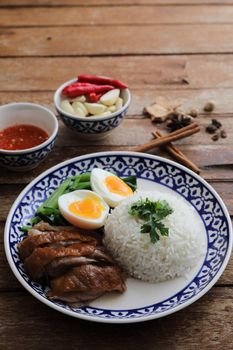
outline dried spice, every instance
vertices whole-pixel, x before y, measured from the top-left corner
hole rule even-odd
[[[220,130],[220,132],[216,132],[222,127],[221,121],[220,123],[217,119],[212,119],[210,124],[206,126],[206,132],[210,134],[215,134],[212,136],[212,140],[214,141],[218,141],[220,137],[222,138],[226,138],[227,136],[226,131],[224,130]]]
[[[178,105],[170,102],[167,98],[160,96],[158,98],[157,96],[155,103],[154,103],[150,106],[144,108],[144,112],[150,116],[152,121],[158,123],[162,123],[166,121],[178,106]]]
[[[226,138],[227,136],[227,134],[225,130],[223,130],[225,129],[221,130],[220,134],[221,138]]]
[[[205,112],[212,112],[215,108],[215,103],[212,101],[207,102],[204,106],[203,109]]]
[[[188,115],[178,114],[173,113],[169,118],[169,123],[168,121],[167,125],[166,125],[170,132],[175,131],[184,127],[191,124],[193,122],[193,118],[192,117]]]
[[[212,123],[215,127],[216,125],[217,130],[218,129],[223,125],[216,119],[212,119]]]
[[[215,134],[212,136],[212,140],[215,141],[217,141],[219,138],[219,134],[217,134],[219,133]]]
[[[167,109],[160,105],[156,103],[150,106],[145,108],[145,112],[149,114],[151,116],[151,120],[154,122],[161,123],[165,121],[168,117],[170,113]]]
[[[189,115],[193,117],[194,118],[198,117],[198,110],[193,108],[193,109],[190,110]]]
[[[212,134],[213,134],[217,131],[217,127],[215,125],[211,124],[209,124],[206,128],[206,132]]]
[[[194,119],[198,117],[199,113],[198,109],[194,108],[183,110],[180,106],[182,105],[176,101],[170,101],[164,97],[158,97],[153,105],[145,108],[145,112],[151,116],[151,121],[159,123],[164,123],[167,129],[171,132],[175,131],[193,123]],[[221,130],[222,126],[221,122],[216,119],[212,119],[210,123],[206,126],[205,131],[212,135],[212,140],[216,141],[220,138],[226,138],[227,134],[225,130]],[[215,108],[215,101],[209,101],[204,104],[203,111],[207,113],[212,112]]]

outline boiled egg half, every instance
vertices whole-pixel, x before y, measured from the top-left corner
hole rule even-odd
[[[127,197],[133,193],[132,189],[121,179],[115,175],[105,170],[98,168],[94,168],[91,173],[90,182],[91,180],[91,186],[93,190],[101,196],[110,207],[114,208],[120,203]]]
[[[99,228],[103,226],[106,220],[109,213],[109,207],[101,197],[97,194],[91,191],[87,190],[77,190],[72,192],[65,194],[59,197],[58,201],[58,205],[61,213],[68,222],[75,226],[85,229],[95,229]]]

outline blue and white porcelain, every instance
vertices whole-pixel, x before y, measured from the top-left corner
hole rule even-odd
[[[10,267],[21,284],[34,296],[45,304],[65,314],[86,320],[110,323],[127,323],[144,321],[162,317],[175,312],[193,303],[207,292],[216,282],[223,272],[229,260],[232,248],[232,228],[230,218],[224,203],[214,189],[199,176],[188,169],[172,161],[156,156],[130,152],[107,152],[81,156],[64,162],[44,172],[25,188],[16,200],[9,213],[5,228],[5,250]],[[42,286],[31,279],[25,271],[18,253],[17,245],[26,235],[19,229],[23,225],[27,225],[40,204],[68,177],[92,170],[96,166],[116,173],[120,176],[138,175],[138,189],[170,191],[193,208],[197,221],[202,227],[206,253],[187,276],[159,283],[148,283],[131,278],[127,278],[127,290],[124,294],[110,293],[99,298],[88,305],[72,308],[64,304],[48,300]],[[189,224],[195,225],[195,222]]]
[[[123,107],[109,116],[101,117],[81,117],[75,116],[66,112],[60,107],[62,99],[62,90],[67,86],[77,81],[77,79],[73,79],[67,82],[66,82],[59,87],[56,91],[54,97],[54,103],[57,110],[60,115],[63,122],[68,128],[74,131],[83,137],[91,139],[98,139],[106,136],[115,128],[122,122],[127,112],[131,99],[130,93],[128,89],[122,89],[121,95],[124,101]]]
[[[11,104],[4,105],[0,107],[0,131],[10,126],[24,124],[33,125],[43,129],[48,133],[49,137],[46,141],[36,146],[29,149],[17,150],[8,150],[0,149],[0,166],[16,171],[23,171],[33,169],[44,160],[53,148],[58,131],[58,122],[56,116],[48,109],[37,104],[27,103],[9,103]]]

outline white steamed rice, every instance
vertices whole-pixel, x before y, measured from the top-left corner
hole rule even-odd
[[[122,268],[130,275],[145,281],[152,282],[159,282],[174,278],[174,277],[183,276],[192,269],[203,254],[203,237],[201,237],[202,231],[197,221],[193,208],[184,200],[175,195],[169,193],[153,192],[141,192],[141,191],[129,197],[116,207],[109,216],[106,222],[104,240],[106,246],[109,251]],[[166,217],[163,222],[169,229],[169,237],[162,236],[155,244],[151,243],[149,234],[144,234],[140,233],[141,221],[132,216],[128,213],[130,205],[141,198],[148,198],[152,200],[166,200],[173,210],[173,213]]]

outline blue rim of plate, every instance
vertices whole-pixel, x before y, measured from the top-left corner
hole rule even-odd
[[[123,152],[101,152],[77,157],[63,162],[47,170],[31,182],[21,193],[15,201],[9,213],[5,227],[4,240],[5,250],[9,265],[19,282],[35,297],[45,304],[65,314],[82,319],[93,321],[111,323],[128,323],[145,321],[166,316],[179,310],[191,304],[205,294],[217,281],[226,267],[230,257],[232,248],[232,227],[229,214],[222,200],[214,189],[202,178],[187,168],[179,164],[161,157],[139,153],[121,151]],[[56,187],[69,176],[92,170],[93,166],[116,172],[120,176],[127,176],[136,174],[139,178],[152,181],[169,188],[182,196],[194,207],[204,224],[207,237],[207,252],[202,266],[194,278],[179,292],[158,303],[133,309],[115,310],[104,309],[88,306],[78,307],[73,309],[59,302],[53,302],[47,299],[39,283],[33,282],[25,272],[17,251],[17,243],[25,236],[18,228],[26,224],[37,208]]]

